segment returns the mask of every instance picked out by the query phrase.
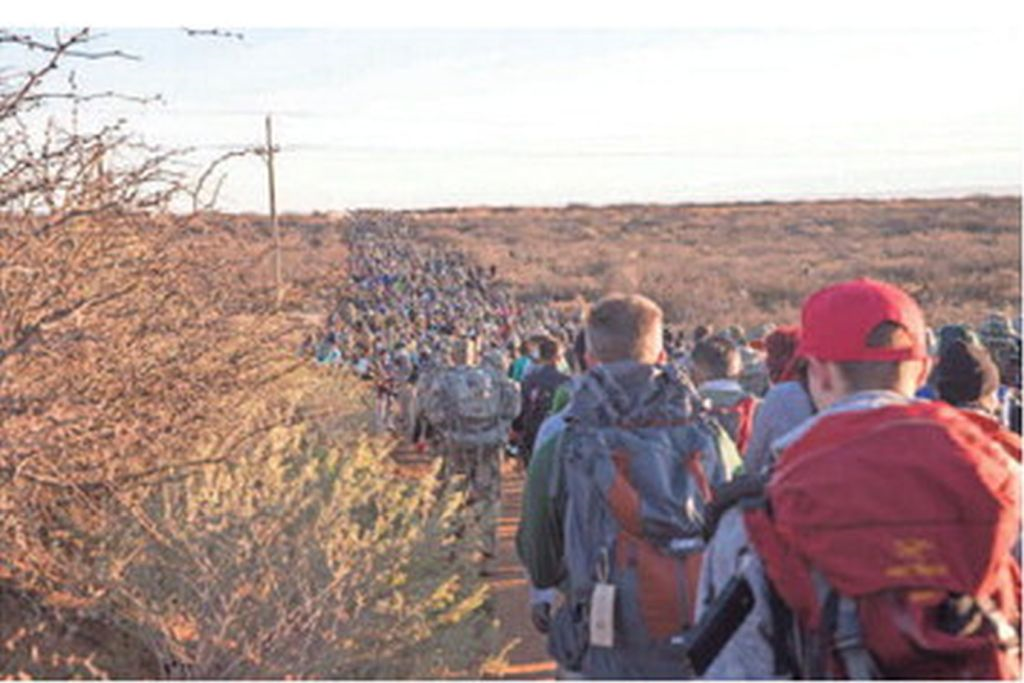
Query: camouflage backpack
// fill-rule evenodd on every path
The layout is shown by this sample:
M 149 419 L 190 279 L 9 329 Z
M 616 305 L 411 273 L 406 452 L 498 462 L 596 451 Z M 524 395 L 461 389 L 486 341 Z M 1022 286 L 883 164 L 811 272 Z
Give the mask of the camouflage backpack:
M 598 366 L 583 376 L 566 413 L 566 427 L 559 439 L 557 456 L 563 470 L 567 492 L 564 526 L 566 566 L 570 589 L 568 607 L 557 616 L 551 643 L 557 659 L 581 666 L 585 675 L 601 678 L 656 678 L 684 676 L 681 660 L 669 641 L 691 624 L 703 547 L 702 530 L 712 488 L 726 482 L 740 461 L 733 447 L 702 411 L 700 398 L 688 380 L 673 368 L 645 366 L 629 362 Z M 588 633 L 592 602 L 600 584 L 614 586 L 614 608 L 611 618 L 612 645 L 596 643 Z
M 460 366 L 446 372 L 436 379 L 425 407 L 428 419 L 444 433 L 446 440 L 458 446 L 470 446 L 477 447 L 500 445 L 506 438 L 518 395 L 514 385 L 479 367 Z

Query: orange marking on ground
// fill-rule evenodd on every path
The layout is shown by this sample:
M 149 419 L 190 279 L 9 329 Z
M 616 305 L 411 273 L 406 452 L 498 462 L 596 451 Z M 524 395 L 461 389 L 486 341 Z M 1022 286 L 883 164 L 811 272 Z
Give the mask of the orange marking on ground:
M 517 564 L 505 564 L 494 568 L 493 572 L 494 576 L 503 573 L 514 574 L 517 576 L 523 576 L 523 568 Z
M 549 674 L 553 677 L 556 672 L 556 665 L 550 661 L 540 661 L 520 664 L 510 665 L 502 669 L 502 673 L 507 676 L 515 675 L 544 674 Z

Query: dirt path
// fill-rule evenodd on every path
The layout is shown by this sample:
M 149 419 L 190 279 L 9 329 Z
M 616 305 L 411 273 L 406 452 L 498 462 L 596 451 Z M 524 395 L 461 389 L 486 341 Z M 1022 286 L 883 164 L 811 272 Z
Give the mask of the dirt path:
M 525 573 L 516 556 L 514 541 L 519 518 L 524 476 L 517 465 L 506 459 L 502 471 L 502 515 L 499 521 L 498 536 L 498 553 L 490 580 L 497 615 L 501 624 L 504 642 L 518 641 L 508 655 L 509 666 L 501 673 L 504 679 L 553 679 L 555 674 L 555 662 L 548 656 L 546 638 L 534 629 L 530 621 L 528 599 L 528 582 Z

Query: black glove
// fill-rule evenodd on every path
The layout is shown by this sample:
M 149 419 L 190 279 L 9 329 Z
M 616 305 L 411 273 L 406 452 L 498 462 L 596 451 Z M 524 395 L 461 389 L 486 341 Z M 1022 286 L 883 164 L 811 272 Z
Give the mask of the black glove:
M 531 606 L 531 620 L 534 627 L 540 634 L 546 634 L 549 632 L 551 623 L 551 607 L 550 603 L 544 602 L 539 602 Z

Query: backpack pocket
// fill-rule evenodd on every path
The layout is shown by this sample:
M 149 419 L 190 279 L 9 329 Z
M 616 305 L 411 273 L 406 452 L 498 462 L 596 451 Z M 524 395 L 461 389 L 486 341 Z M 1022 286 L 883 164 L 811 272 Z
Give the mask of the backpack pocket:
M 695 553 L 680 557 L 665 554 L 641 538 L 623 531 L 616 537 L 614 579 L 619 593 L 616 618 L 617 623 L 616 638 L 625 643 L 640 645 L 657 644 L 679 634 L 692 624 L 694 592 L 691 588 L 696 586 L 696 576 L 700 566 L 700 555 Z
M 584 617 L 582 606 L 573 607 L 569 604 L 563 604 L 554 614 L 548 640 L 549 655 L 564 668 L 574 671 L 580 671 L 588 645 L 588 636 L 587 621 Z

